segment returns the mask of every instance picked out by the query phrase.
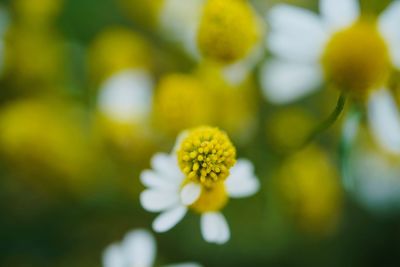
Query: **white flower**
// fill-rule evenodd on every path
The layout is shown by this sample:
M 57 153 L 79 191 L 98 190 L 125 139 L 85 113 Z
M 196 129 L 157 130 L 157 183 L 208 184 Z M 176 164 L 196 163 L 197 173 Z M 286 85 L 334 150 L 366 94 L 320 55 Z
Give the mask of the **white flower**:
M 201 214 L 201 232 L 203 237 L 207 242 L 219 244 L 226 243 L 230 237 L 230 232 L 228 224 L 220 210 L 226 203 L 228 197 L 235 198 L 247 197 L 256 193 L 259 189 L 259 182 L 257 178 L 254 174 L 254 168 L 250 161 L 243 159 L 239 159 L 235 165 L 231 168 L 230 173 L 226 180 L 211 189 L 191 180 L 187 180 L 186 177 L 179 167 L 176 151 L 182 140 L 182 134 L 177 142 L 178 144 L 171 154 L 159 153 L 153 156 L 151 163 L 152 169 L 143 171 L 141 175 L 141 181 L 148 188 L 140 195 L 140 200 L 143 207 L 149 212 L 162 212 L 153 222 L 153 229 L 157 232 L 164 232 L 169 230 L 182 220 L 189 208 Z
M 145 70 L 128 69 L 113 75 L 101 84 L 99 91 L 98 101 L 98 105 L 100 112 L 114 121 L 128 123 L 136 123 L 145 121 L 148 117 L 150 113 L 152 100 L 152 92 L 153 82 L 149 74 Z
M 393 152 L 400 153 L 400 123 L 398 111 L 393 99 L 386 87 L 387 79 L 392 68 L 400 68 L 400 1 L 394 1 L 379 17 L 375 23 L 360 16 L 359 4 L 357 0 L 320 0 L 320 16 L 310 11 L 287 5 L 279 5 L 272 8 L 268 14 L 271 30 L 267 40 L 268 48 L 275 57 L 265 63 L 261 71 L 261 81 L 264 95 L 268 100 L 277 104 L 289 103 L 315 91 L 320 88 L 323 82 L 332 82 L 343 90 L 352 90 L 360 95 L 364 93 L 356 90 L 360 88 L 368 90 L 368 119 L 374 135 L 378 142 L 386 148 Z M 347 86 L 355 88 L 343 88 Z
M 165 0 L 160 13 L 159 24 L 166 38 L 181 44 L 186 52 L 194 59 L 200 61 L 202 60 L 197 44 L 197 33 L 206 0 Z M 226 66 L 222 70 L 222 75 L 227 82 L 232 85 L 237 85 L 243 82 L 263 56 L 263 46 L 262 42 L 258 42 L 251 50 L 246 57 L 236 62 Z M 261 19 L 257 18 L 261 32 L 264 30 L 264 25 Z
M 154 263 L 156 254 L 156 243 L 154 238 L 151 233 L 145 230 L 135 230 L 130 232 L 125 236 L 123 241 L 119 244 L 112 244 L 106 248 L 103 254 L 103 267 L 152 267 Z M 200 267 L 202 266 L 196 263 L 184 263 L 180 264 L 167 265 L 169 267 Z

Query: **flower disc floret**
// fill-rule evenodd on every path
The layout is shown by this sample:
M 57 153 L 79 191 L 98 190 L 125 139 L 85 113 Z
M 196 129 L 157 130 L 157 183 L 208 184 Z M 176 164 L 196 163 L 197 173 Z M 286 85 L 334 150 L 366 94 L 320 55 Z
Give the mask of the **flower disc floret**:
M 202 18 L 199 27 L 197 38 L 197 43 L 201 53 L 205 56 L 224 63 L 231 63 L 246 56 L 251 49 L 257 42 L 260 36 L 258 22 L 255 13 L 247 1 L 239 0 L 209 0 L 205 5 Z
M 178 159 L 179 165 L 184 174 L 190 179 L 207 187 L 212 187 L 217 182 L 225 180 L 229 174 L 229 169 L 236 163 L 236 151 L 227 134 L 217 128 L 209 127 L 201 127 L 191 130 L 182 142 L 178 152 Z

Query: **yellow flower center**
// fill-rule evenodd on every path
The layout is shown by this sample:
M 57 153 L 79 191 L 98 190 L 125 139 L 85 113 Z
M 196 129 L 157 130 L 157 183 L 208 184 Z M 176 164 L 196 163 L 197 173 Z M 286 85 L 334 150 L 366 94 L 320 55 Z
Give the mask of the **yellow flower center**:
M 391 64 L 387 46 L 384 40 L 378 31 L 375 24 L 365 21 L 358 21 L 348 28 L 334 34 L 327 46 L 322 58 L 322 62 L 326 77 L 342 90 L 352 93 L 355 97 L 364 97 L 369 90 L 381 85 L 388 76 Z
M 254 12 L 246 1 L 240 0 L 209 0 L 205 6 L 199 28 L 197 39 L 199 48 L 203 55 L 226 63 L 232 62 L 245 56 L 256 42 L 259 38 L 259 28 L 257 24 L 257 20 Z
M 214 184 L 212 188 L 203 187 L 201 194 L 197 201 L 190 206 L 193 210 L 199 213 L 203 213 L 207 212 L 218 211 L 222 209 L 226 205 L 228 201 L 228 197 L 225 186 L 223 182 L 219 182 Z
M 210 93 L 204 88 L 200 80 L 193 76 L 181 74 L 171 74 L 162 78 L 158 86 L 154 99 L 154 118 L 156 126 L 165 133 L 171 136 L 175 136 L 182 130 L 211 122 L 212 116 L 212 110 L 210 100 Z
M 182 141 L 180 149 L 178 151 L 178 160 L 180 168 L 188 178 L 196 182 L 199 182 L 206 187 L 211 187 L 216 184 L 216 182 L 224 181 L 229 174 L 229 169 L 235 164 L 236 151 L 230 140 L 226 134 L 217 128 L 207 127 L 200 127 L 191 130 L 186 138 Z

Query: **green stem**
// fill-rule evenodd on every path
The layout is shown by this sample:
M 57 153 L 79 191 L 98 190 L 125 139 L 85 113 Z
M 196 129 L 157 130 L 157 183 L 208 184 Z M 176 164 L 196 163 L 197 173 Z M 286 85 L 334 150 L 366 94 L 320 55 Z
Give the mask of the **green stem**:
M 351 174 L 351 151 L 354 145 L 355 140 L 357 135 L 360 123 L 362 116 L 362 114 L 357 106 L 353 106 L 346 117 L 343 125 L 342 130 L 341 138 L 339 148 L 340 168 L 343 184 L 347 190 L 351 190 L 354 186 L 354 181 Z
M 302 147 L 306 146 L 310 143 L 319 135 L 324 131 L 327 129 L 336 122 L 343 110 L 345 105 L 346 99 L 345 95 L 342 93 L 339 97 L 335 108 L 328 118 L 315 128 L 301 146 Z

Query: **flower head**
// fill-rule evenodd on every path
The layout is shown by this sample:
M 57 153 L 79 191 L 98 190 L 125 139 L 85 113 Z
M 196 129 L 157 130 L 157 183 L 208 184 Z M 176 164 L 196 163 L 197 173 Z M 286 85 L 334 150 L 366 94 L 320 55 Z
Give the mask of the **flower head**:
M 202 18 L 199 26 L 197 40 L 199 49 L 203 55 L 222 62 L 229 63 L 233 62 L 245 56 L 259 39 L 259 27 L 255 13 L 247 2 L 242 0 L 208 0 L 205 5 Z
M 393 1 L 376 19 L 367 18 L 361 14 L 358 0 L 320 0 L 320 14 L 318 15 L 310 11 L 286 5 L 279 5 L 273 8 L 268 15 L 271 26 L 271 32 L 267 41 L 269 49 L 274 54 L 275 59 L 267 61 L 262 69 L 261 81 L 264 94 L 270 101 L 281 104 L 291 102 L 312 92 L 319 88 L 323 88 L 322 84 L 332 85 L 358 103 L 366 106 L 369 124 L 378 141 L 382 146 L 398 153 L 400 141 L 400 127 L 398 119 L 398 108 L 388 88 L 391 76 L 396 69 L 400 69 L 400 34 L 398 27 L 400 20 L 400 0 Z
M 383 84 L 388 77 L 391 65 L 388 48 L 384 40 L 375 24 L 368 21 L 359 20 L 349 27 L 333 34 L 327 44 L 321 60 L 325 75 L 327 79 L 332 81 L 337 87 L 348 91 L 356 96 L 362 96 L 367 93 L 367 89 L 376 88 Z
M 209 92 L 205 90 L 201 81 L 194 76 L 181 74 L 171 74 L 162 78 L 158 85 L 154 98 L 154 108 L 153 110 L 155 123 L 162 131 L 171 136 L 175 136 L 180 132 L 185 129 L 206 123 L 210 123 L 213 115 L 213 108 Z
M 200 127 L 190 131 L 182 141 L 181 145 L 178 151 L 178 159 L 179 165 L 184 174 L 190 179 L 200 183 L 208 187 L 210 187 L 217 182 L 222 181 L 229 175 L 229 169 L 235 164 L 236 151 L 228 137 L 225 133 L 216 128 L 208 127 Z
M 325 81 L 341 90 L 350 94 L 353 98 L 365 100 L 372 91 L 385 86 L 388 78 L 393 68 L 400 68 L 400 40 L 398 30 L 400 1 L 395 1 L 376 19 L 364 17 L 360 12 L 358 0 L 320 0 L 320 15 L 315 14 L 310 11 L 286 5 L 278 5 L 271 10 L 268 16 L 271 27 L 271 32 L 267 41 L 269 49 L 277 58 L 266 63 L 263 69 L 262 82 L 265 95 L 272 101 L 280 103 L 289 102 L 315 90 Z
M 147 170 L 141 173 L 141 180 L 148 189 L 141 194 L 141 204 L 147 210 L 153 212 L 162 212 L 153 223 L 154 231 L 163 232 L 169 230 L 181 220 L 189 209 L 201 214 L 201 229 L 204 239 L 209 242 L 220 244 L 227 242 L 230 236 L 229 227 L 221 211 L 228 202 L 228 198 L 237 198 L 251 196 L 259 190 L 259 183 L 253 172 L 253 166 L 249 160 L 240 159 L 236 162 L 235 158 L 236 154 L 235 149 L 225 133 L 216 128 L 208 127 L 198 127 L 181 134 L 172 154 L 156 154 L 152 160 L 153 170 Z

